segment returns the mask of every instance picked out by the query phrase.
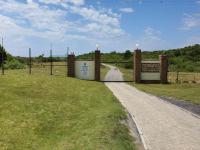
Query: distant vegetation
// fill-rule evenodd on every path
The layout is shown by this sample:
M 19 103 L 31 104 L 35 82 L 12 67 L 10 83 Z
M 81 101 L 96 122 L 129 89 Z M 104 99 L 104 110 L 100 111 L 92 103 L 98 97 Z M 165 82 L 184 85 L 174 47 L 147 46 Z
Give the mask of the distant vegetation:
M 44 54 L 42 54 L 40 55 L 35 57 L 31 57 L 31 58 L 32 63 L 38 63 L 38 64 L 42 63 L 46 63 L 51 61 L 51 58 L 49 57 L 45 57 Z M 29 58 L 28 57 L 24 57 L 16 56 L 15 58 L 20 61 L 20 62 L 25 64 L 29 64 Z M 55 56 L 57 57 L 53 56 L 52 59 L 53 62 L 62 62 L 66 61 L 67 58 L 65 57 L 61 57 Z
M 25 65 L 8 53 L 6 51 L 4 47 L 3 48 L 1 44 L 0 47 L 0 65 L 2 68 L 2 63 L 4 63 L 4 68 L 7 69 L 21 69 L 25 68 Z
M 14 56 L 13 56 L 6 51 L 5 48 L 0 45 L 0 67 L 2 67 L 2 54 L 3 56 L 4 64 L 4 68 L 7 69 L 24 69 L 29 63 L 29 59 L 28 57 Z M 42 54 L 36 57 L 32 57 L 31 60 L 32 58 L 32 63 L 41 63 L 50 62 L 51 60 L 51 58 L 49 57 L 45 57 L 44 54 Z M 66 57 L 60 57 L 54 56 L 52 59 L 53 62 L 61 62 L 66 61 Z
M 170 71 L 177 71 L 195 72 L 200 72 L 200 45 L 198 44 L 196 44 L 196 45 L 184 47 L 185 48 L 174 49 L 170 50 L 166 50 L 150 52 L 143 52 L 143 57 L 146 59 L 156 59 L 158 55 L 163 54 L 165 54 L 169 56 L 169 59 Z
M 142 52 L 142 56 L 143 60 L 156 60 L 160 59 L 157 57 L 162 54 L 165 54 L 169 56 L 169 65 L 170 71 L 175 71 L 194 72 L 200 72 L 200 45 L 198 44 L 195 45 L 177 49 L 164 50 L 150 51 L 144 51 Z M 130 63 L 123 66 L 126 68 L 132 68 L 132 57 L 133 53 L 129 50 L 126 50 L 125 53 L 120 53 L 115 51 L 108 53 L 103 53 L 102 56 L 101 60 L 105 62 L 116 61 L 114 62 L 121 61 L 127 61 Z M 91 59 L 94 57 L 94 53 L 90 53 L 88 54 L 84 54 L 77 57 L 79 59 L 84 60 Z
M 200 72 L 200 45 L 196 43 L 196 45 L 184 47 L 184 48 L 166 50 L 148 51 L 144 51 L 142 52 L 142 56 L 143 60 L 159 60 L 158 56 L 162 54 L 165 54 L 169 56 L 169 71 L 184 72 Z M 123 64 L 117 64 L 120 66 L 128 69 L 132 67 L 133 63 L 132 59 L 133 53 L 131 50 L 127 50 L 124 52 L 119 52 L 113 51 L 109 53 L 102 53 L 101 60 L 104 62 L 121 62 L 126 61 L 129 63 Z M 7 53 L 5 49 L 0 45 L 0 59 L 2 54 L 3 54 L 5 63 L 5 68 L 10 69 L 20 69 L 25 67 L 25 65 L 29 63 L 28 58 L 26 57 L 14 57 Z M 45 57 L 43 54 L 36 57 L 32 57 L 32 61 L 33 63 L 37 63 L 50 62 L 50 57 Z M 78 61 L 79 60 L 90 60 L 94 59 L 94 52 L 90 52 L 92 53 L 89 53 L 77 56 Z M 66 57 L 53 57 L 53 61 L 56 62 L 66 61 Z M 0 66 L 2 62 L 3 61 L 0 61 Z

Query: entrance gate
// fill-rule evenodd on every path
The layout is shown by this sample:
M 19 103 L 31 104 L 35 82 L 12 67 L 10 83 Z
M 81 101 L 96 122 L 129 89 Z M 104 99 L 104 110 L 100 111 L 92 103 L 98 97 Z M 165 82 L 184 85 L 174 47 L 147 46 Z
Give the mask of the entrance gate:
M 101 77 L 101 81 L 104 82 L 133 82 L 133 63 L 129 61 L 113 61 L 115 62 L 102 61 L 101 64 L 101 75 L 104 77 Z
M 120 61 L 113 62 L 105 61 L 101 61 L 101 54 L 99 50 L 96 50 L 94 54 L 93 60 L 76 60 L 76 58 L 74 54 L 72 54 L 68 55 L 68 76 L 71 77 L 75 77 L 81 79 L 90 80 L 94 80 L 104 82 L 133 82 L 133 68 L 127 69 L 126 70 L 126 66 L 131 65 L 131 67 L 133 66 L 133 62 L 132 61 L 128 61 L 118 62 Z
M 68 55 L 68 77 L 75 77 L 81 79 L 92 80 L 106 82 L 131 82 L 135 81 L 137 83 L 161 83 L 166 84 L 167 82 L 168 63 L 168 59 L 166 55 L 160 55 L 160 60 L 158 61 L 142 61 L 141 56 L 141 50 L 138 49 L 134 51 L 134 57 L 131 62 L 111 62 L 101 61 L 101 54 L 99 50 L 96 50 L 94 54 L 94 60 L 90 61 L 76 61 L 75 56 L 74 54 Z M 131 69 L 126 69 L 125 65 L 127 64 L 132 65 Z

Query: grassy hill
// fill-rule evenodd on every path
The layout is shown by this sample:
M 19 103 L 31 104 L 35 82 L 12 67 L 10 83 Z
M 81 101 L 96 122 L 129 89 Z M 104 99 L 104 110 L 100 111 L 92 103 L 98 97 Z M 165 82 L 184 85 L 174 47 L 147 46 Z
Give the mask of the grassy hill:
M 169 59 L 170 71 L 175 71 L 178 69 L 179 71 L 196 72 L 200 72 L 200 45 L 198 44 L 196 44 L 196 45 L 184 47 L 185 48 L 173 49 L 167 50 L 147 51 L 143 51 L 142 54 L 142 58 L 145 60 L 158 60 L 158 56 L 162 54 L 165 54 L 169 56 Z M 133 53 L 129 50 L 125 50 L 127 51 L 123 53 L 115 52 L 115 51 L 108 53 L 102 53 L 102 61 L 129 61 L 131 65 L 132 59 L 132 57 Z M 77 57 L 79 59 L 85 60 L 94 58 L 93 57 L 93 53 L 87 53 L 89 54 L 84 54 Z M 129 67 L 131 67 L 130 64 Z

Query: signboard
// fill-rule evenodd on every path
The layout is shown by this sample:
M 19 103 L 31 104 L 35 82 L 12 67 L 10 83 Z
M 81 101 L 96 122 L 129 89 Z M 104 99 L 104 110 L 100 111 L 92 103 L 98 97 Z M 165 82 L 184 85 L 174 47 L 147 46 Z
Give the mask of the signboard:
M 154 61 L 143 61 L 142 64 L 141 68 L 142 72 L 160 72 L 160 62 Z
M 154 81 L 156 80 L 160 80 L 160 62 L 158 61 L 142 61 L 141 68 L 141 80 L 150 80 Z
M 80 79 L 89 80 L 94 80 L 95 76 L 95 68 L 94 61 L 75 61 L 75 76 Z

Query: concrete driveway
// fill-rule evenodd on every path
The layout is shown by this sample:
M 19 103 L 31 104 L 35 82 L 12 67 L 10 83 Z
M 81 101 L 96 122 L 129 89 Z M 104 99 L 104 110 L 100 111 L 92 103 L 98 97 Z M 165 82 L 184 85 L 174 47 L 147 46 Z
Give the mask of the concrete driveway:
M 124 83 L 114 83 L 110 82 L 105 84 L 113 93 L 117 97 L 121 103 L 134 117 L 139 127 L 143 134 L 144 140 L 148 149 L 151 150 L 200 150 L 200 119 L 174 105 L 168 103 L 154 96 L 145 93 L 138 90 L 132 86 Z M 108 72 L 108 76 L 112 72 Z M 117 76 L 121 76 L 121 72 L 120 74 Z
M 109 68 L 110 68 L 110 69 L 106 75 L 104 79 L 104 81 L 123 81 L 124 80 L 123 77 L 122 73 L 120 72 L 118 68 L 107 64 L 102 64 L 105 66 Z

